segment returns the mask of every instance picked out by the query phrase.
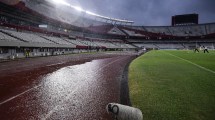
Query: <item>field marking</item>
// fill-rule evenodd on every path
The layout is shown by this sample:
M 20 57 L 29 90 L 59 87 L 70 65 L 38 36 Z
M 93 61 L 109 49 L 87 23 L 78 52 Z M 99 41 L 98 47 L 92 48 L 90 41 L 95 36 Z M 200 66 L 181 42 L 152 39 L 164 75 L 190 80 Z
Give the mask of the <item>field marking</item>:
M 77 86 L 65 99 L 61 100 L 62 101 L 47 113 L 49 114 L 45 114 L 47 115 L 43 118 L 42 119 L 42 120 L 46 120 L 46 119 L 50 118 L 50 117 L 55 111 L 56 109 L 57 111 L 58 107 L 61 107 L 61 103 L 62 105 L 64 101 L 69 99 L 74 93 L 75 91 L 76 93 L 76 90 L 80 87 Z
M 61 106 L 61 103 L 62 105 L 64 101 L 68 100 L 76 90 L 80 88 L 80 87 L 81 86 L 77 87 L 72 91 L 73 92 L 69 94 L 66 98 L 62 100 L 62 102 L 61 102 L 57 105 L 51 110 L 46 114 L 44 118 L 41 119 L 44 120 L 45 120 L 51 117 L 51 115 L 56 111 L 54 110 L 58 110 L 56 109 Z M 125 58 L 120 59 L 122 58 L 118 58 L 118 59 L 111 62 L 98 69 L 96 72 L 97 72 L 103 69 L 116 62 Z
M 61 62 L 59 63 L 47 65 L 45 66 L 48 67 L 59 65 L 61 65 L 67 62 Z
M 22 96 L 20 95 L 24 95 L 24 94 L 29 92 L 33 90 L 33 89 L 37 89 L 39 87 L 43 85 L 39 85 L 37 86 L 36 86 L 23 92 L 12 97 L 0 103 L 0 106 L 16 98 Z
M 215 74 L 215 71 L 209 69 L 197 64 L 185 59 L 180 57 L 167 52 L 163 52 L 177 58 L 189 63 L 204 70 L 212 73 Z
M 35 66 L 34 64 L 24 65 L 22 64 L 24 63 L 20 64 L 18 65 L 20 66 L 16 65 L 17 67 L 17 69 L 28 67 L 30 67 Z M 57 65 L 61 65 L 67 62 L 60 62 L 58 63 L 45 65 L 45 67 L 49 67 Z M 13 67 L 8 67 L 7 65 L 7 68 L 3 69 L 0 70 L 3 71 L 9 70 Z M 37 66 L 42 65 L 43 67 L 43 64 L 37 64 L 36 67 Z M 28 70 L 33 68 L 28 68 L 30 69 L 25 69 Z M 0 67 L 1 67 L 1 66 L 0 65 Z M 4 67 L 4 66 L 3 65 L 3 67 Z
M 0 103 L 0 106 L 12 100 L 25 94 L 26 93 L 27 93 L 33 90 L 33 89 L 37 89 L 37 88 L 42 86 L 42 84 L 35 86 L 34 87 L 29 89 L 25 91 L 10 98 Z M 48 65 L 45 66 L 48 67 L 55 65 L 60 65 L 65 63 L 63 62 L 60 63 Z M 28 70 L 33 68 L 28 68 L 30 69 L 25 69 Z M 33 66 L 32 64 L 31 66 Z
M 33 90 L 33 89 L 37 89 L 37 88 L 42 86 L 42 83 L 41 85 L 35 86 L 34 87 L 29 89 L 25 91 L 10 98 L 0 103 L 0 106 L 16 98 L 22 96 L 20 95 L 24 95 L 24 94 L 29 92 Z M 62 62 L 60 63 L 48 65 L 46 65 L 46 67 L 50 67 L 51 66 L 64 64 L 64 62 Z M 33 69 L 31 68 L 27 69 L 25 70 L 28 70 Z M 35 65 L 31 65 L 29 66 L 33 66 Z

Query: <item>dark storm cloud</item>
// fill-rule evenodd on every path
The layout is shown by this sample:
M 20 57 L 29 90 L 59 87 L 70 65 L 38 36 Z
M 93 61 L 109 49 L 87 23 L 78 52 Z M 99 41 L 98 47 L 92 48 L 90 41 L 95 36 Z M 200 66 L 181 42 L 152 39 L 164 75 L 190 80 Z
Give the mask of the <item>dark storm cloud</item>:
M 185 14 L 196 13 L 200 15 L 200 23 L 215 22 L 215 0 L 66 0 L 68 1 L 72 4 L 78 5 L 82 7 L 87 10 L 94 12 L 101 15 L 108 16 L 114 18 L 126 19 L 135 21 L 136 25 L 144 25 L 148 26 L 153 25 L 170 25 L 171 23 L 171 16 L 181 14 Z

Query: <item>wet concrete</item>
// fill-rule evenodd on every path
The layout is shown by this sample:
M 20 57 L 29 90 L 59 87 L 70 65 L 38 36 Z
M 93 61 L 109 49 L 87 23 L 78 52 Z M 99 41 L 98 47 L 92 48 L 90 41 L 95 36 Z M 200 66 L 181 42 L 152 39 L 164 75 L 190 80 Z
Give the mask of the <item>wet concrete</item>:
M 120 102 L 120 93 L 121 85 L 120 87 L 124 69 L 129 62 L 134 58 L 134 55 L 104 54 L 84 54 L 80 55 L 72 55 L 51 57 L 21 60 L 4 63 L 0 63 L 0 120 L 11 120 L 15 119 L 22 120 L 35 120 L 39 119 L 46 120 L 56 120 L 60 119 L 73 120 L 112 120 L 111 116 L 106 113 L 105 106 L 111 102 Z

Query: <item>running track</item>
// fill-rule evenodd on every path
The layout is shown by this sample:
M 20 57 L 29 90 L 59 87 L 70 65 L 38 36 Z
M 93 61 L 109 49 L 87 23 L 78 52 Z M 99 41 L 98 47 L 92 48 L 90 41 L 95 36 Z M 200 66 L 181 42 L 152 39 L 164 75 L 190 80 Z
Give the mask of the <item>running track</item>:
M 108 103 L 113 102 L 120 103 L 120 81 L 125 67 L 135 56 L 131 54 L 108 54 L 101 53 L 97 54 L 90 54 L 70 55 L 49 57 L 33 58 L 26 59 L 8 62 L 0 63 L 0 120 L 51 120 L 58 120 L 62 119 L 71 120 L 108 120 L 112 119 L 111 115 L 108 115 L 105 108 Z

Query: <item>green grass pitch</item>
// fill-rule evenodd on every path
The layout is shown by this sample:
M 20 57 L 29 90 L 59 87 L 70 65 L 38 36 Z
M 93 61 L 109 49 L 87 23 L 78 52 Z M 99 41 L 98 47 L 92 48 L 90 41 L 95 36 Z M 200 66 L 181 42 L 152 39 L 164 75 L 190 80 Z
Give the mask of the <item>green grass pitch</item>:
M 131 63 L 129 67 L 129 83 L 130 97 L 132 106 L 139 108 L 143 113 L 144 120 L 215 120 L 215 51 L 212 51 L 208 54 L 202 52 L 198 53 L 194 53 L 193 51 L 186 51 L 174 50 L 170 51 L 166 50 L 159 50 L 157 51 L 151 51 L 138 58 Z

